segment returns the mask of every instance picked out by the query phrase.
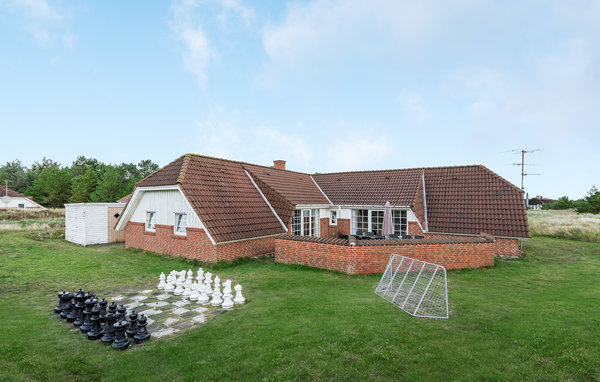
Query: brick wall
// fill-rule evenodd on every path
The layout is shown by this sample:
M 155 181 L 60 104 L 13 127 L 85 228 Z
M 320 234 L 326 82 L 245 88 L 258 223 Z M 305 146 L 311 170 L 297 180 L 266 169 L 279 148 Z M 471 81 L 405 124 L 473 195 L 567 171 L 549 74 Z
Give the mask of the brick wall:
M 188 228 L 185 236 L 173 234 L 173 225 L 156 225 L 156 232 L 147 232 L 143 223 L 129 221 L 125 230 L 125 246 L 143 249 L 148 251 L 210 262 L 221 260 L 233 260 L 239 257 L 249 257 L 274 252 L 274 237 L 259 238 L 218 245 L 213 245 L 203 229 L 193 228 Z
M 275 260 L 283 263 L 298 264 L 355 274 L 381 273 L 385 270 L 389 257 L 392 253 L 422 260 L 442 265 L 447 269 L 476 268 L 494 265 L 494 243 L 478 238 L 472 238 L 470 243 L 467 239 L 428 240 L 419 243 L 388 245 L 360 245 L 352 246 L 345 244 L 335 244 L 322 242 L 326 240 L 313 239 L 297 240 L 289 236 L 285 235 L 275 238 Z
M 519 239 L 505 238 L 495 238 L 495 255 L 516 257 L 520 256 L 520 246 Z M 457 237 L 462 238 L 473 237 L 471 236 L 451 235 L 435 233 L 436 234 L 426 233 L 422 235 L 428 238 L 446 238 Z
M 350 235 L 350 219 L 339 219 L 338 217 L 337 225 L 329 225 L 329 218 L 320 218 L 320 233 L 321 237 L 334 238 L 338 237 L 338 232 L 344 235 Z

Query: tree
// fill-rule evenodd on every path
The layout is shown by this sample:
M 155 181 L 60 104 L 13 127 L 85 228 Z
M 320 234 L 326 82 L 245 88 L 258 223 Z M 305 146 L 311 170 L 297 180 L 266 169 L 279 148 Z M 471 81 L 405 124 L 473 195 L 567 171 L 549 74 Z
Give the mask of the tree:
M 96 202 L 114 202 L 132 191 L 133 185 L 127 176 L 127 172 L 122 167 L 108 166 L 99 180 L 95 191 L 90 196 L 91 201 Z
M 84 156 L 78 156 L 76 160 L 72 164 L 71 169 L 71 173 L 73 177 L 77 177 L 85 174 L 88 169 L 92 169 L 96 174 L 98 178 L 103 171 L 105 165 L 101 163 L 97 160 L 93 158 L 87 158 Z
M 36 161 L 27 172 L 28 184 L 31 187 L 44 169 L 49 168 L 60 168 L 60 164 L 48 158 L 43 157 L 41 163 Z
M 30 183 L 27 174 L 27 169 L 18 159 L 13 162 L 8 162 L 0 168 L 0 180 L 2 185 L 5 185 L 4 181 L 8 180 L 8 187 L 13 190 L 19 192 L 23 193 L 33 183 Z
M 61 169 L 56 167 L 49 167 L 42 170 L 32 186 L 26 191 L 38 202 L 44 206 L 58 208 L 63 207 L 68 200 L 70 194 L 71 180 L 68 168 Z
M 588 190 L 587 196 L 584 199 L 577 202 L 576 207 L 577 212 L 582 213 L 600 213 L 600 193 L 596 187 L 593 185 L 589 192 Z
M 545 209 L 562 210 L 567 209 L 574 208 L 574 202 L 567 197 L 568 196 L 563 196 L 553 203 L 544 204 L 542 208 Z
M 92 193 L 96 190 L 98 181 L 98 177 L 94 169 L 90 167 L 86 170 L 84 174 L 74 177 L 71 182 L 72 187 L 71 196 L 69 200 L 72 203 L 76 203 L 89 202 Z
M 137 166 L 138 168 L 138 174 L 139 178 L 135 180 L 137 181 L 136 182 L 146 177 L 159 169 L 159 166 L 155 163 L 148 159 L 139 162 Z

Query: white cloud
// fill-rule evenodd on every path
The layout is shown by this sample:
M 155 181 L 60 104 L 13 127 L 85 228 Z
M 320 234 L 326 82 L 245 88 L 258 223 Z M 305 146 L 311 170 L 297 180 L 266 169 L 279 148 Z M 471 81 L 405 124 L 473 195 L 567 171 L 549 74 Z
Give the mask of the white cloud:
M 227 20 L 228 14 L 232 13 L 242 19 L 243 21 L 248 22 L 254 18 L 255 14 L 253 9 L 243 6 L 242 1 L 236 0 L 219 0 L 219 4 L 223 7 L 222 17 Z
M 402 89 L 398 95 L 397 99 L 400 105 L 404 118 L 417 123 L 422 124 L 432 119 L 432 112 L 429 106 L 425 100 L 419 93 L 406 89 Z
M 318 167 L 324 171 L 345 171 L 368 170 L 375 168 L 392 152 L 392 148 L 386 140 L 385 135 L 377 134 L 372 129 L 362 130 L 347 129 L 343 136 L 337 136 L 333 144 L 328 145 L 327 153 L 327 163 L 321 165 Z M 393 165 L 383 166 L 390 169 Z
M 62 17 L 57 11 L 50 6 L 46 0 L 13 0 L 12 2 L 15 7 L 20 9 L 27 13 L 32 17 L 39 19 L 47 20 L 51 20 L 58 19 Z

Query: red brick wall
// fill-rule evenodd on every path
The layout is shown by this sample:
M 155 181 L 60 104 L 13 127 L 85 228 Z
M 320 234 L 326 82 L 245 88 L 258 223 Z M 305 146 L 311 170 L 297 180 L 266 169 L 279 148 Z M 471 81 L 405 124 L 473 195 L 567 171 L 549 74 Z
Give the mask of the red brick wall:
M 336 238 L 339 232 L 344 235 L 349 235 L 350 231 L 350 219 L 339 219 L 338 217 L 337 225 L 329 225 L 330 218 L 320 218 L 320 237 Z
M 146 232 L 144 223 L 130 222 L 126 225 L 125 236 L 125 246 L 137 248 L 159 253 L 211 262 L 222 260 L 233 260 L 239 257 L 249 257 L 274 252 L 274 237 L 259 238 L 225 244 L 213 245 L 203 229 L 193 228 L 188 228 L 185 236 L 173 234 L 173 225 L 156 225 L 156 232 Z
M 507 256 L 516 257 L 520 256 L 520 246 L 519 239 L 503 238 L 495 238 L 495 255 Z M 470 236 L 440 234 L 438 233 L 433 234 L 429 233 L 422 234 L 427 238 L 442 238 L 457 237 L 466 238 Z
M 278 237 L 275 241 L 275 260 L 284 263 L 305 265 L 353 274 L 360 274 L 381 273 L 385 270 L 390 254 L 396 254 L 418 259 L 442 265 L 447 269 L 476 268 L 494 265 L 494 243 L 490 242 L 422 244 L 352 246 L 292 240 Z
M 411 235 L 420 235 L 425 236 L 422 230 L 417 222 L 413 222 L 409 221 L 408 224 L 408 234 Z

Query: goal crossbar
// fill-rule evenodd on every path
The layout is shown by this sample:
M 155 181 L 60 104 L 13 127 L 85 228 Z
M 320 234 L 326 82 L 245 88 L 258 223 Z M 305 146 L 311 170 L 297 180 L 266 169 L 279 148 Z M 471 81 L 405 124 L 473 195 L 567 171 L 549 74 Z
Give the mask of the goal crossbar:
M 446 271 L 443 266 L 408 257 L 392 254 L 380 281 L 376 289 L 375 293 L 415 317 L 434 318 L 448 318 L 448 304 Z

